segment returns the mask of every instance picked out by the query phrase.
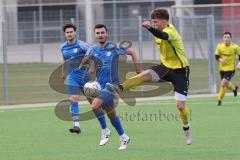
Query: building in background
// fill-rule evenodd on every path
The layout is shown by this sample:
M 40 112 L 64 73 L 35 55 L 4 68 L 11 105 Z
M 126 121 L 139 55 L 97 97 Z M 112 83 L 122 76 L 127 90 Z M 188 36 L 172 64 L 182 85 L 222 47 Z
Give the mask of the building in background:
M 115 37 L 109 37 L 113 40 L 116 40 L 129 38 L 133 40 L 137 39 L 135 32 L 136 21 L 138 16 L 147 17 L 152 8 L 159 7 L 169 8 L 173 5 L 211 4 L 232 3 L 240 3 L 240 0 L 138 0 L 140 1 L 132 0 L 54 0 L 10 0 L 12 1 L 2 0 L 6 6 L 6 18 L 9 31 L 9 39 L 8 41 L 10 45 L 21 44 L 39 43 L 40 34 L 42 34 L 44 44 L 45 43 L 50 43 L 62 41 L 64 36 L 61 30 L 61 26 L 66 23 L 73 22 L 79 27 L 79 36 L 84 40 L 88 40 L 92 41 L 92 39 L 88 39 L 91 35 L 91 26 L 97 23 L 104 23 L 108 25 L 112 36 L 115 34 L 121 36 Z M 212 8 L 198 8 L 194 9 L 194 15 L 205 15 L 214 14 L 215 21 L 225 21 L 232 20 L 240 13 L 240 9 L 227 7 L 223 8 Z M 231 25 L 230 23 L 223 26 L 216 26 L 218 30 L 234 30 L 239 27 L 239 24 Z M 178 15 L 182 14 L 180 11 Z
M 8 6 L 7 15 L 8 15 L 7 20 L 9 22 L 8 26 L 11 26 L 10 30 L 12 31 L 12 38 L 9 39 L 9 44 L 22 44 L 39 43 L 39 35 L 42 31 L 44 43 L 58 42 L 63 40 L 63 35 L 61 26 L 66 23 L 73 22 L 78 26 L 79 30 L 79 36 L 85 40 L 87 36 L 86 34 L 89 27 L 86 27 L 86 22 L 90 21 L 90 19 L 86 20 L 86 4 L 84 0 L 36 0 L 35 1 L 29 0 L 14 0 L 10 1 L 6 1 L 6 6 Z M 125 33 L 124 27 L 127 33 L 125 38 L 129 38 L 131 32 L 136 32 L 136 21 L 138 16 L 148 17 L 149 12 L 152 8 L 160 6 L 169 8 L 171 6 L 175 4 L 175 0 L 165 0 L 139 1 L 131 0 L 127 1 L 115 0 L 86 0 L 90 4 L 92 8 L 90 9 L 92 16 L 92 24 L 100 23 L 104 23 L 109 26 L 109 30 L 115 34 L 120 34 L 118 28 L 124 28 L 120 30 Z M 137 39 L 137 36 L 132 38 Z M 113 39 L 113 37 L 109 37 Z

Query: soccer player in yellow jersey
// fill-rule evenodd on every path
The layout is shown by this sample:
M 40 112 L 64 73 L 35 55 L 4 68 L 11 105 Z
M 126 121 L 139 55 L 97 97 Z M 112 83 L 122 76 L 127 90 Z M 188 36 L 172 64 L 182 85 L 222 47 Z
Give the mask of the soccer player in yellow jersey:
M 189 128 L 189 110 L 186 104 L 189 82 L 189 65 L 188 60 L 185 53 L 184 47 L 181 36 L 179 34 L 172 24 L 169 24 L 169 13 L 164 9 L 159 9 L 157 8 L 151 12 L 151 18 L 153 27 L 150 22 L 144 19 L 142 26 L 152 33 L 155 37 L 155 40 L 160 51 L 161 60 L 161 64 L 152 67 L 152 68 L 148 69 L 137 75 L 127 80 L 121 85 L 114 87 L 119 91 L 128 90 L 144 83 L 145 82 L 158 82 L 164 80 L 172 83 L 174 88 L 177 109 L 179 110 L 180 116 L 183 126 L 184 134 L 188 145 L 192 144 L 192 137 Z M 114 86 L 108 86 L 113 87 Z
M 240 50 L 239 46 L 231 41 L 232 36 L 230 32 L 225 32 L 223 35 L 223 42 L 218 44 L 215 52 L 215 56 L 217 61 L 219 61 L 219 68 L 221 79 L 221 87 L 219 93 L 218 100 L 218 104 L 216 105 L 220 106 L 222 105 L 222 101 L 225 95 L 227 89 L 232 90 L 234 94 L 235 98 L 237 95 L 238 86 L 236 86 L 230 81 L 233 76 L 234 76 L 236 65 L 236 56 L 238 55 L 240 61 Z M 239 70 L 240 66 L 240 63 L 238 63 L 237 67 Z

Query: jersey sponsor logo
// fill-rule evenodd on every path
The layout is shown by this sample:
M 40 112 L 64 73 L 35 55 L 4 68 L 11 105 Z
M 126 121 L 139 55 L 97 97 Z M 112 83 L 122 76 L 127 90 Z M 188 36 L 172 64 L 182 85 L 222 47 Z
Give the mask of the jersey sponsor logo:
M 78 49 L 79 48 L 74 48 L 73 51 L 73 53 L 77 53 Z
M 107 56 L 111 56 L 111 52 L 107 52 Z

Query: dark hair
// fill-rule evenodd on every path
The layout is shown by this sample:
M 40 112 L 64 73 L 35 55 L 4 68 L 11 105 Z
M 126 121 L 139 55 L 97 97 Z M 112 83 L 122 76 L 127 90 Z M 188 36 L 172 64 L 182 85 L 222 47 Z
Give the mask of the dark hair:
M 66 29 L 69 28 L 73 28 L 75 32 L 76 30 L 77 29 L 75 25 L 71 24 L 65 24 L 63 27 L 63 31 L 64 33 Z
M 229 32 L 224 32 L 223 35 L 228 35 L 226 34 L 230 35 L 230 38 L 232 38 L 232 34 Z
M 155 10 L 151 11 L 150 15 L 152 20 L 153 19 L 164 19 L 168 21 L 169 19 L 169 14 L 167 10 L 165 9 L 156 8 L 157 9 L 153 9 Z
M 106 32 L 108 31 L 107 27 L 103 24 L 97 24 L 96 26 L 95 24 L 94 31 L 97 29 L 101 28 L 105 28 Z

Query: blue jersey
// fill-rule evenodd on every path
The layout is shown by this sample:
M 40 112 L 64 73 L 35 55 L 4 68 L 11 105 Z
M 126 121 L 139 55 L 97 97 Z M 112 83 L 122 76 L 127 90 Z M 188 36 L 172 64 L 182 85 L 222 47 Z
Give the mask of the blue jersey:
M 115 84 L 119 84 L 120 82 L 118 72 L 118 67 L 119 55 L 126 55 L 127 53 L 127 51 L 123 49 L 117 48 L 117 47 L 110 51 L 106 51 L 103 47 L 97 46 L 95 47 L 94 47 L 91 53 L 91 57 L 93 60 L 95 64 L 96 68 L 96 79 L 99 84 L 100 84 L 102 89 L 104 89 L 107 82 L 108 83 Z
M 61 47 L 61 51 L 63 56 L 63 59 L 66 60 L 67 64 L 67 68 L 68 74 L 67 80 L 70 76 L 71 79 L 77 79 L 81 81 L 84 81 L 84 78 L 89 75 L 87 75 L 87 69 L 88 68 L 84 67 L 80 70 L 78 67 L 80 63 L 80 57 L 83 57 L 87 52 L 90 48 L 90 45 L 85 42 L 82 41 L 77 39 L 75 43 L 71 44 L 69 44 L 66 42 L 63 43 Z M 74 63 L 74 59 L 76 60 Z

